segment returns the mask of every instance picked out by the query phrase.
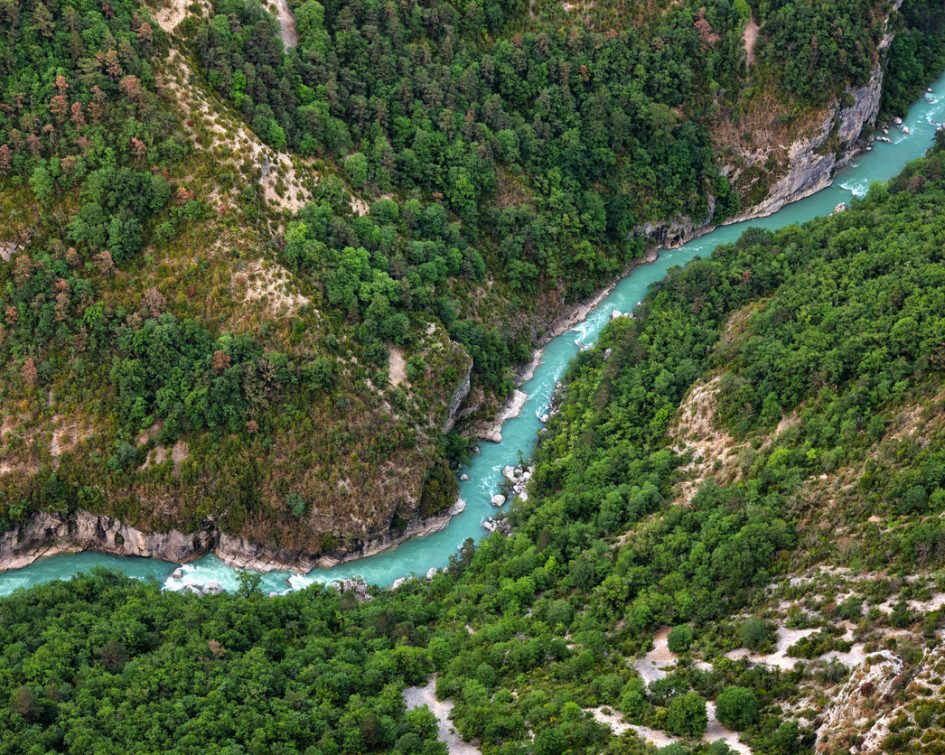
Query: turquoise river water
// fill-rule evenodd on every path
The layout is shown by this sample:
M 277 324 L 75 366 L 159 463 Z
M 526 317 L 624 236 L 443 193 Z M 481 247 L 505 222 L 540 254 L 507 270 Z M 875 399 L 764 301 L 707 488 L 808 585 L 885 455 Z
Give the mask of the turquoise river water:
M 910 110 L 901 129 L 893 126 L 889 132 L 892 143 L 877 143 L 837 174 L 831 186 L 805 199 L 788 205 L 769 217 L 724 226 L 677 249 L 662 251 L 658 261 L 633 269 L 582 323 L 547 343 L 531 379 L 519 387 L 529 396 L 519 415 L 504 424 L 500 443 L 480 442 L 480 451 L 464 471 L 470 479 L 460 483 L 460 497 L 467 502 L 467 508 L 438 533 L 413 539 L 380 554 L 302 575 L 274 571 L 263 576 L 262 588 L 270 593 L 298 589 L 314 583 L 360 576 L 373 585 L 388 586 L 400 577 L 425 574 L 431 567 L 442 568 L 467 538 L 479 539 L 486 534 L 481 521 L 497 512 L 490 502 L 502 483 L 501 468 L 531 456 L 542 425 L 539 418 L 546 413 L 556 384 L 578 350 L 592 345 L 614 312 L 631 313 L 650 285 L 664 277 L 670 268 L 709 254 L 719 245 L 733 242 L 749 227 L 776 229 L 829 214 L 838 203 L 864 196 L 871 182 L 885 181 L 898 174 L 907 163 L 923 155 L 932 144 L 936 125 L 945 119 L 945 75 Z M 214 580 L 227 590 L 236 587 L 236 572 L 212 555 L 183 566 L 181 579 L 169 578 L 178 565 L 153 559 L 123 557 L 87 552 L 43 558 L 24 568 L 0 573 L 0 595 L 50 580 L 69 577 L 99 566 L 114 569 L 136 578 L 160 580 L 167 589 L 179 590 L 190 584 L 205 584 Z

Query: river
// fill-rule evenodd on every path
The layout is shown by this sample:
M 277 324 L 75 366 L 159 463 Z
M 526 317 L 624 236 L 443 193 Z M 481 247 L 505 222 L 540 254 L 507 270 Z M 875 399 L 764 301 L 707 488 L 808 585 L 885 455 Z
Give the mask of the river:
M 749 227 L 776 229 L 830 214 L 838 204 L 864 195 L 872 182 L 883 182 L 897 175 L 907 163 L 923 155 L 932 144 L 936 123 L 945 120 L 945 74 L 931 86 L 933 93 L 917 100 L 904 120 L 907 129 L 890 128 L 891 144 L 877 142 L 836 175 L 831 186 L 807 198 L 794 203 L 765 218 L 723 226 L 679 248 L 662 251 L 656 262 L 638 267 L 625 277 L 582 323 L 547 343 L 532 377 L 519 388 L 529 395 L 519 415 L 504 423 L 501 443 L 480 442 L 480 451 L 463 471 L 469 479 L 460 483 L 460 497 L 466 501 L 467 508 L 438 533 L 414 539 L 376 555 L 301 575 L 277 571 L 262 575 L 262 588 L 268 592 L 279 592 L 351 577 L 361 577 L 373 585 L 388 586 L 401 576 L 423 576 L 431 567 L 442 568 L 467 538 L 478 540 L 486 534 L 480 523 L 497 512 L 490 502 L 502 483 L 501 469 L 531 456 L 556 384 L 579 349 L 591 346 L 614 312 L 631 313 L 652 283 L 663 278 L 670 268 L 710 254 L 717 246 L 735 241 Z M 113 556 L 87 552 L 40 559 L 27 567 L 0 573 L 0 595 L 58 578 L 66 578 L 99 566 L 114 569 L 136 578 L 159 580 L 168 589 L 179 590 L 190 584 L 205 585 L 214 580 L 227 590 L 236 587 L 236 572 L 211 555 L 181 567 L 181 578 L 170 578 L 178 565 L 152 559 Z

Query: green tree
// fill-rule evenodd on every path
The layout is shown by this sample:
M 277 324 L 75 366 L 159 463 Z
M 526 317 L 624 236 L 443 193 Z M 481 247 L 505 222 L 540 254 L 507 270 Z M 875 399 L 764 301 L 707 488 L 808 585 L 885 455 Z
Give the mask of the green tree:
M 666 730 L 673 735 L 697 737 L 702 735 L 706 729 L 708 720 L 705 700 L 697 692 L 691 691 L 671 699 L 667 707 L 666 722 Z
M 362 152 L 355 152 L 345 158 L 344 163 L 345 173 L 352 185 L 357 189 L 363 189 L 367 183 L 369 171 L 369 165 L 367 157 Z
M 736 731 L 741 731 L 757 723 L 759 716 L 759 704 L 755 693 L 749 688 L 737 686 L 728 686 L 718 697 L 716 703 L 716 714 L 719 721 L 725 726 Z
M 760 651 L 766 648 L 772 640 L 772 633 L 768 624 L 762 620 L 756 617 L 748 617 L 739 624 L 738 631 L 738 635 L 741 646 L 754 651 Z
M 692 643 L 694 636 L 692 628 L 686 624 L 675 626 L 669 633 L 667 639 L 669 649 L 674 653 L 680 654 L 688 651 Z

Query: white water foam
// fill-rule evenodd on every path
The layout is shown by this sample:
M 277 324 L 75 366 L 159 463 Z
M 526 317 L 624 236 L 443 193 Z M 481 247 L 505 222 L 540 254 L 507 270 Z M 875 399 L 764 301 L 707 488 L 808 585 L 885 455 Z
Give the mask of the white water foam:
M 865 180 L 855 181 L 845 182 L 840 184 L 841 188 L 850 192 L 855 197 L 859 199 L 864 197 L 867 195 L 869 187 L 869 182 Z

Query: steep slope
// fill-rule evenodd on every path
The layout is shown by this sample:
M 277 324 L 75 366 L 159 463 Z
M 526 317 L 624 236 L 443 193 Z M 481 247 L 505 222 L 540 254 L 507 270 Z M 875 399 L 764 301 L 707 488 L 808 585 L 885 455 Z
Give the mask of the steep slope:
M 672 244 L 769 196 L 758 212 L 820 184 L 877 115 L 889 34 L 906 33 L 895 75 L 897 100 L 939 62 L 930 45 L 941 34 L 940 14 L 915 0 L 900 14 L 884 3 L 844 2 L 833 27 L 804 3 L 754 10 L 720 4 L 666 4 L 616 23 L 612 7 L 586 7 L 587 30 L 560 24 L 564 8 L 403 4 L 380 11 L 369 3 L 281 3 L 274 7 L 222 0 L 212 3 L 169 2 L 150 11 L 134 4 L 4 5 L 0 158 L 0 218 L 3 226 L 0 508 L 0 564 L 18 563 L 51 547 L 96 547 L 121 553 L 186 559 L 212 549 L 239 563 L 307 565 L 376 549 L 414 532 L 442 526 L 457 489 L 450 467 L 469 450 L 468 434 L 491 423 L 536 343 L 561 314 L 643 257 L 650 243 Z M 783 136 L 749 117 L 775 98 L 787 101 L 792 132 L 810 148 L 757 174 L 729 154 L 720 133 L 749 135 L 754 144 Z M 778 69 L 778 49 L 797 49 L 811 29 L 843 53 L 842 65 L 828 55 Z M 742 35 L 753 22 L 758 28 L 750 67 Z
M 363 368 L 363 348 L 349 345 L 347 328 L 322 316 L 319 288 L 280 265 L 286 216 L 318 193 L 316 172 L 305 162 L 264 145 L 195 75 L 182 47 L 166 38 L 140 7 L 127 3 L 106 13 L 66 6 L 44 22 L 40 11 L 7 9 L 6 37 L 18 54 L 4 68 L 5 229 L 14 243 L 3 267 L 4 353 L 0 518 L 6 531 L 2 558 L 25 557 L 57 540 L 138 555 L 190 558 L 219 543 L 234 559 L 267 558 L 284 562 L 362 547 L 452 504 L 452 491 L 438 448 L 452 393 L 462 384 L 470 359 L 434 322 L 402 349 L 410 363 L 409 380 L 389 385 L 386 350 L 381 364 Z M 28 62 L 39 44 L 61 74 L 48 80 Z M 183 17 L 164 14 L 158 17 L 169 30 Z M 354 217 L 346 196 L 338 194 L 340 210 Z M 29 513 L 41 509 L 50 516 L 33 520 Z M 247 546 L 248 541 L 267 543 L 264 551 Z M 32 134 L 15 128 L 30 123 Z
M 775 233 L 757 232 L 671 273 L 645 300 L 637 317 L 614 319 L 594 349 L 584 352 L 568 375 L 561 405 L 540 448 L 528 497 L 512 509 L 510 530 L 459 552 L 448 570 L 385 592 L 352 584 L 263 598 L 247 573 L 237 595 L 182 595 L 100 573 L 19 593 L 0 602 L 0 714 L 1 742 L 14 752 L 37 744 L 48 749 L 174 748 L 195 753 L 209 747 L 334 752 L 442 752 L 455 734 L 425 706 L 413 706 L 432 679 L 455 732 L 481 752 L 600 753 L 726 753 L 938 752 L 944 737 L 941 645 L 945 610 L 943 506 L 945 502 L 945 268 L 940 240 L 945 234 L 945 149 L 940 149 L 841 214 Z

